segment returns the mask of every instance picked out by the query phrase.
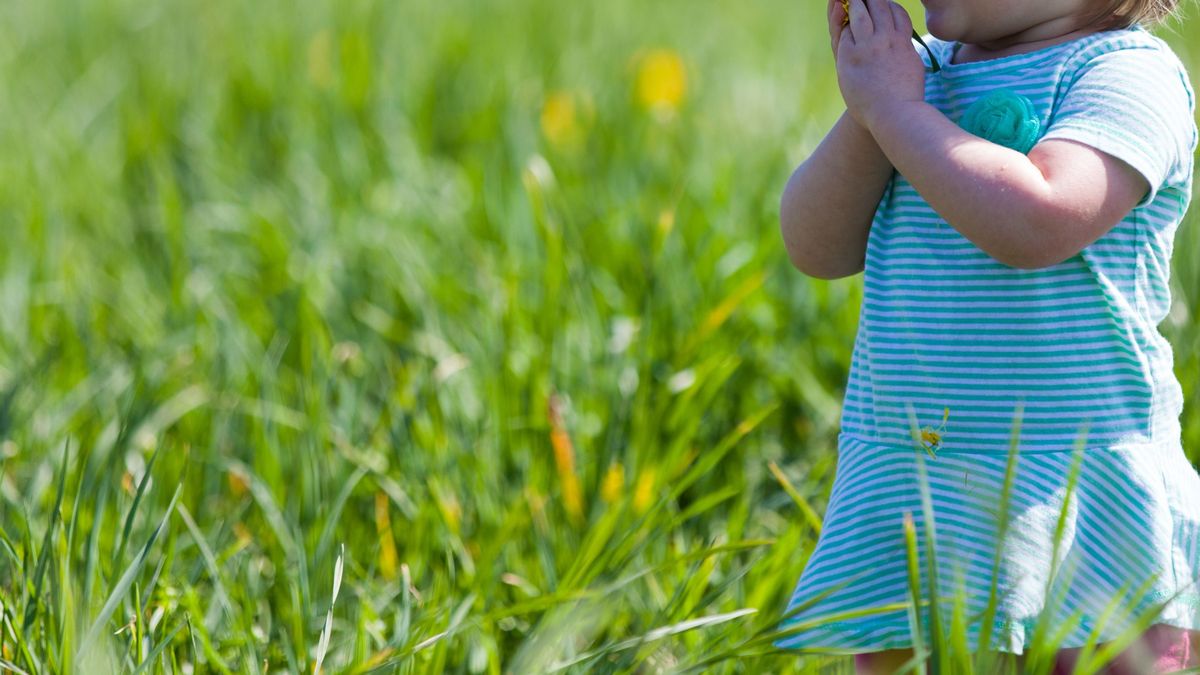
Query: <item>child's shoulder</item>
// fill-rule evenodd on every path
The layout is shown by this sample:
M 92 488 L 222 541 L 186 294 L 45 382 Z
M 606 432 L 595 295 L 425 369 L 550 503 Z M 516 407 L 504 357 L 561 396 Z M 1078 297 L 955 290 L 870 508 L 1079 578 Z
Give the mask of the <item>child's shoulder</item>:
M 1127 28 L 1097 32 L 1077 39 L 1069 43 L 1074 48 L 1067 51 L 1076 60 L 1087 60 L 1113 52 L 1133 52 L 1142 57 L 1160 58 L 1173 65 L 1182 65 L 1181 61 L 1169 43 L 1138 24 Z
M 1147 62 L 1157 62 L 1160 66 L 1186 72 L 1184 64 L 1169 43 L 1138 24 L 1126 28 L 1102 31 L 1087 35 L 1040 50 L 1034 53 L 1057 57 L 1070 71 L 1100 56 L 1114 52 L 1126 52 L 1118 58 L 1129 58 Z M 949 63 L 958 42 L 944 40 L 927 33 L 921 36 L 939 63 Z M 922 50 L 918 50 L 926 64 L 930 65 L 928 57 Z
M 1128 28 L 1095 33 L 1078 39 L 1065 56 L 1062 71 L 1066 77 L 1073 77 L 1102 63 L 1107 66 L 1104 72 L 1110 77 L 1124 82 L 1141 81 L 1143 88 L 1153 82 L 1163 87 L 1174 88 L 1181 87 L 1186 90 L 1189 101 L 1195 99 L 1186 65 L 1168 42 L 1138 24 Z

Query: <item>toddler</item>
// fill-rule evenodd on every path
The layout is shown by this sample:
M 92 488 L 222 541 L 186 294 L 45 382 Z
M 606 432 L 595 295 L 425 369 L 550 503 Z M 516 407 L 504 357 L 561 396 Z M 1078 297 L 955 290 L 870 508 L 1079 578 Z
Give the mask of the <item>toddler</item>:
M 1190 201 L 1197 136 L 1194 95 L 1186 69 L 1167 44 L 1146 29 L 1174 13 L 1173 0 L 923 0 L 929 34 L 916 45 L 907 11 L 889 0 L 848 0 L 829 0 L 827 13 L 839 84 L 847 109 L 812 155 L 794 171 L 781 200 L 781 233 L 792 263 L 808 276 L 831 280 L 864 271 L 862 307 L 842 413 L 836 473 L 822 531 L 790 600 L 777 647 L 854 654 L 858 673 L 890 673 L 914 655 L 904 518 L 909 514 L 919 538 L 920 628 L 929 645 L 931 581 L 943 600 L 964 593 L 969 650 L 1005 651 L 1023 664 L 1042 617 L 1059 651 L 1040 672 L 1069 672 L 1090 636 L 1102 644 L 1127 634 L 1137 618 L 1154 616 L 1151 626 L 1109 665 L 1108 672 L 1165 672 L 1197 664 L 1188 633 L 1200 629 L 1200 476 L 1183 453 L 1179 418 L 1184 404 L 1170 346 L 1158 329 L 1171 307 L 1169 279 L 1174 236 Z M 927 541 L 919 477 L 927 478 L 935 540 Z M 1011 447 L 1016 477 L 1004 486 Z M 938 607 L 944 627 L 952 605 Z

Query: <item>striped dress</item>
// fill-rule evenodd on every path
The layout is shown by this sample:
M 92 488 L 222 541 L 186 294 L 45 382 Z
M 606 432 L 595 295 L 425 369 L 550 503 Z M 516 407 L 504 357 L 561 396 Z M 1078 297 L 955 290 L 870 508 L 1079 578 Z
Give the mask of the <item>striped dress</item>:
M 960 43 L 924 38 L 943 69 L 927 73 L 925 99 L 959 125 L 979 100 L 1001 90 L 1024 102 L 1038 139 L 1071 139 L 1116 156 L 1145 176 L 1151 189 L 1121 222 L 1078 254 L 1048 268 L 1019 270 L 996 261 L 940 218 L 901 174 L 893 174 L 873 219 L 866 250 L 863 303 L 844 400 L 835 477 L 820 535 L 777 628 L 793 631 L 772 643 L 779 648 L 846 654 L 912 647 L 914 626 L 928 637 L 931 619 L 928 604 L 911 619 L 904 515 L 910 513 L 918 536 L 919 584 L 926 603 L 934 576 L 945 627 L 957 592 L 963 596 L 969 649 L 976 651 L 994 582 L 995 614 L 989 631 L 991 648 L 1018 654 L 1033 646 L 1040 616 L 1062 648 L 1115 639 L 1139 616 L 1159 611 L 1155 622 L 1200 631 L 1200 477 L 1183 452 L 1179 419 L 1184 402 L 1170 346 L 1157 327 L 1171 312 L 1169 277 L 1174 235 L 1189 204 L 1197 141 L 1194 94 L 1185 68 L 1165 42 L 1136 26 L 1094 34 L 1027 53 L 977 62 L 951 63 Z M 1006 465 L 1013 438 L 1017 450 L 1006 518 L 1000 516 Z M 929 495 L 935 574 L 930 574 L 922 479 Z M 1072 499 L 1066 499 L 1072 468 L 1077 472 Z M 991 116 L 999 124 L 1015 113 L 1002 110 Z

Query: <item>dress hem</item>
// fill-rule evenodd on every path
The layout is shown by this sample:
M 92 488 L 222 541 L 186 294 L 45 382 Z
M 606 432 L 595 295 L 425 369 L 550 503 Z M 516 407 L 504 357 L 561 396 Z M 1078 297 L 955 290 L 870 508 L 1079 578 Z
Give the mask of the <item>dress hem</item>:
M 871 437 L 854 432 L 841 431 L 838 435 L 839 448 L 846 440 L 877 449 L 891 450 L 924 451 L 928 456 L 953 455 L 970 455 L 1007 456 L 1011 448 L 1006 447 L 1002 450 L 992 449 L 951 448 L 945 447 L 927 449 L 915 444 L 906 445 L 885 439 Z M 1083 453 L 1104 452 L 1126 452 L 1142 450 L 1148 450 L 1161 452 L 1172 451 L 1177 447 L 1182 449 L 1181 441 L 1167 446 L 1160 442 L 1117 442 L 1111 444 L 1087 446 L 1083 448 Z M 1023 448 L 1018 445 L 1017 454 L 1021 455 L 1070 453 L 1079 451 L 1076 447 L 1048 449 L 1032 448 Z
M 894 649 L 913 649 L 911 619 L 905 610 L 895 610 L 905 614 L 899 617 L 836 621 L 815 625 L 807 632 L 821 635 L 804 641 L 793 636 L 773 641 L 772 645 L 783 650 L 848 655 Z M 1025 653 L 1032 645 L 1030 641 L 1040 619 L 1034 617 L 1020 620 L 997 618 L 993 623 L 992 650 L 1020 655 Z M 1178 593 L 1172 602 L 1164 605 L 1153 625 L 1166 625 L 1188 631 L 1200 632 L 1200 593 Z M 1096 622 L 1086 617 L 1079 619 L 1077 629 L 1055 649 L 1081 648 L 1096 629 Z M 1100 629 L 1098 643 L 1108 642 L 1119 636 L 1126 629 L 1108 622 Z M 968 642 L 973 651 L 978 648 L 980 622 L 973 622 L 968 629 Z M 1161 603 L 1173 594 L 1155 592 L 1150 595 L 1149 603 Z M 926 615 L 922 627 L 923 634 L 929 634 L 929 623 Z M 779 626 L 786 630 L 788 623 Z M 947 624 L 950 617 L 944 614 Z

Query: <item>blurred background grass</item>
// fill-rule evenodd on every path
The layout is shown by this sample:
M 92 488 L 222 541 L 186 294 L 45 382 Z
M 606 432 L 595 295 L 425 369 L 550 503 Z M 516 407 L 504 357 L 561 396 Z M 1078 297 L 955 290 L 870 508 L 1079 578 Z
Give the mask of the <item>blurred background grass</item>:
M 0 221 L 8 241 L 0 252 L 0 661 L 25 672 L 547 672 L 665 672 L 725 653 L 712 670 L 807 673 L 848 659 L 775 653 L 746 640 L 775 623 L 813 545 L 833 472 L 835 436 L 861 296 L 861 278 L 815 281 L 790 268 L 778 234 L 777 200 L 785 180 L 842 112 L 820 3 L 464 1 L 355 2 L 51 0 L 0 4 Z M 1193 462 L 1200 456 L 1197 223 L 1194 208 L 1175 242 L 1175 308 L 1162 329 L 1176 348 L 1176 369 L 1188 398 L 1184 433 Z M 1200 28 L 1177 25 L 1157 31 L 1200 73 Z

